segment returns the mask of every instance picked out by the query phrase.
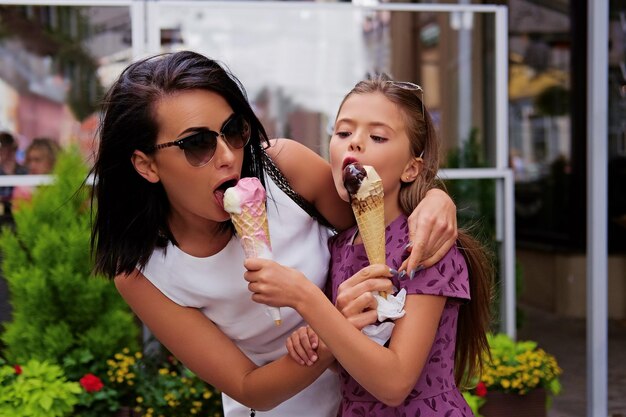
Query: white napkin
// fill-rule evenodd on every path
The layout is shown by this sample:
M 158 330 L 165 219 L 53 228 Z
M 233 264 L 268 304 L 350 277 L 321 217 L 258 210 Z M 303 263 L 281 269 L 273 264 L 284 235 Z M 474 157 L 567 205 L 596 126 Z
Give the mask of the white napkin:
M 362 333 L 369 337 L 369 338 L 377 343 L 382 346 L 390 339 L 395 323 L 391 322 L 384 322 L 377 325 L 373 325 L 375 324 L 365 326 L 362 330 Z
M 406 299 L 406 289 L 402 288 L 396 295 L 389 295 L 385 298 L 374 292 L 374 296 L 378 303 L 377 309 L 378 319 L 381 322 L 389 318 L 394 320 L 403 317 L 405 314 L 404 307 Z
M 382 323 L 375 325 L 374 324 L 366 326 L 362 329 L 362 332 L 378 344 L 383 345 L 390 339 L 395 323 L 383 321 L 389 318 L 394 320 L 403 317 L 405 314 L 404 307 L 406 299 L 406 289 L 402 289 L 395 295 L 389 295 L 385 298 L 374 292 L 374 296 L 378 303 L 377 309 L 378 319 Z

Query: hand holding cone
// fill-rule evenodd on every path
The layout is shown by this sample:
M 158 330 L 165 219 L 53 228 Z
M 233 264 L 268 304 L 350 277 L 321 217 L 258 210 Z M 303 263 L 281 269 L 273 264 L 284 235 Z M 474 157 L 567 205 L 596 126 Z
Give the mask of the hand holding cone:
M 230 215 L 245 254 L 246 258 L 257 258 L 272 259 L 272 254 L 266 208 L 266 192 L 259 180 L 254 177 L 240 179 L 236 185 L 227 189 L 224 194 L 224 208 Z M 281 325 L 280 308 L 267 306 L 268 312 L 274 321 L 276 325 Z

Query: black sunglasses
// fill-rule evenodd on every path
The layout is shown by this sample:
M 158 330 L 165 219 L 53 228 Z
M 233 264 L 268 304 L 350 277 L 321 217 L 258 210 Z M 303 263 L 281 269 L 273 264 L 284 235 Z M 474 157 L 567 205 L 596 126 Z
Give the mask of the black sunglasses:
M 217 146 L 218 137 L 222 138 L 228 146 L 234 149 L 240 149 L 246 146 L 250 139 L 251 133 L 250 124 L 242 115 L 232 114 L 223 124 L 219 133 L 208 129 L 196 132 L 175 141 L 159 144 L 151 147 L 150 151 L 155 151 L 173 146 L 177 146 L 184 151 L 185 158 L 189 164 L 195 167 L 201 167 L 210 162 L 215 154 Z

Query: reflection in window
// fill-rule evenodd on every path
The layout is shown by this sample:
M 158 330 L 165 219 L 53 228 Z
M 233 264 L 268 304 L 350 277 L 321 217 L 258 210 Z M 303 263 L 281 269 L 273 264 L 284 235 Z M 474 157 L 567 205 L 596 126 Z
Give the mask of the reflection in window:
M 27 147 L 37 138 L 48 138 L 58 145 L 78 144 L 85 155 L 89 156 L 93 151 L 98 118 L 98 104 L 106 88 L 131 60 L 130 12 L 127 7 L 21 6 L 1 5 L 0 10 L 0 105 L 0 131 L 10 133 L 15 139 L 17 147 L 15 157 L 19 164 L 25 164 Z
M 50 137 L 63 145 L 83 139 L 93 139 L 92 118 L 95 114 L 104 90 L 121 68 L 130 61 L 130 15 L 127 7 L 7 6 L 0 6 L 0 57 L 3 64 L 0 68 L 0 90 L 4 92 L 0 107 L 0 129 L 9 131 L 17 137 L 20 151 L 19 156 L 23 158 L 23 151 L 34 137 Z
M 516 181 L 515 204 L 517 235 L 519 241 L 548 242 L 566 241 L 571 229 L 567 222 L 570 217 L 563 212 L 569 210 L 572 156 L 571 107 L 571 50 L 572 46 L 570 14 L 568 9 L 558 2 L 550 5 L 520 0 L 509 0 L 509 129 L 510 150 L 509 161 Z

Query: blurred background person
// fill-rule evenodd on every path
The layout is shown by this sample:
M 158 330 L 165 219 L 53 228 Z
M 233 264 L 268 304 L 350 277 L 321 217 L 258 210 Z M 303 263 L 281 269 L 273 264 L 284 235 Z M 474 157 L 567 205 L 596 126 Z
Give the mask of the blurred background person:
M 25 154 L 25 162 L 27 173 L 31 175 L 44 175 L 52 173 L 60 147 L 57 142 L 49 138 L 35 138 L 27 148 Z M 35 190 L 36 186 L 16 186 L 12 193 L 12 199 L 17 208 L 22 201 L 30 201 Z
M 55 165 L 57 154 L 60 148 L 58 144 L 54 140 L 47 138 L 35 138 L 25 151 L 25 163 L 28 173 L 34 175 L 42 175 L 51 173 Z
M 7 132 L 0 132 L 0 175 L 22 175 L 27 173 L 27 169 L 16 161 L 17 144 L 13 135 Z M 0 207 L 2 220 L 4 221 L 11 218 L 11 209 L 14 187 L 10 186 L 6 186 L 4 187 L 0 187 L 0 198 L 1 202 Z

